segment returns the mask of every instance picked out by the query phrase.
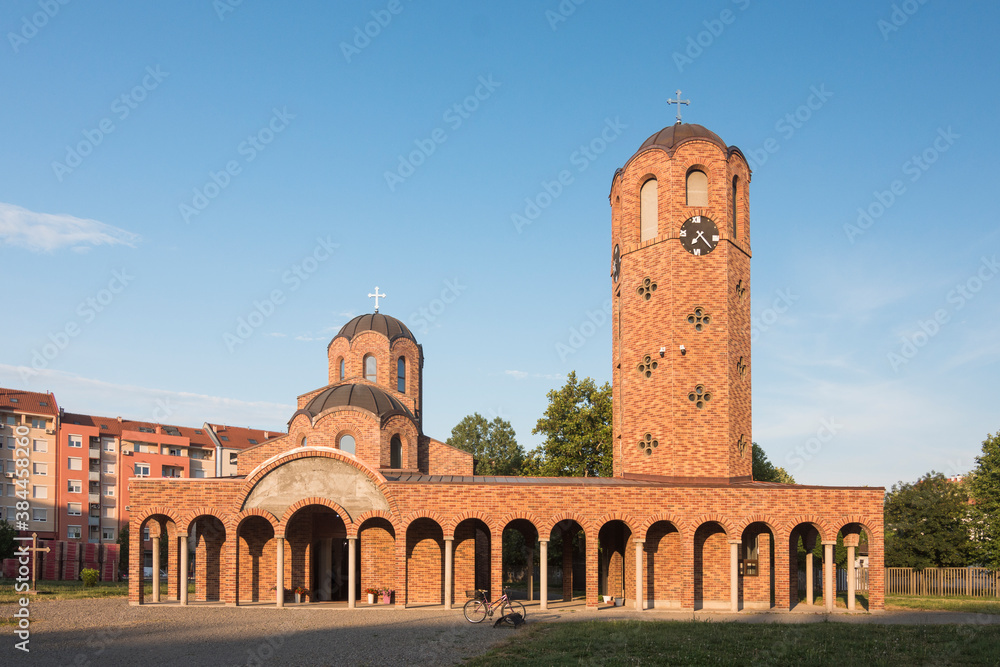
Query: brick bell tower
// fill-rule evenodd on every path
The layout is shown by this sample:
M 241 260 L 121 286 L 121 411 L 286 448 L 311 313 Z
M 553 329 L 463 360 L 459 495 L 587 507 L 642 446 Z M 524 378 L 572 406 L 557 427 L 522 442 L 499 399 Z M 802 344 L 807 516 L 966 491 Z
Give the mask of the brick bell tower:
M 614 176 L 610 196 L 612 215 L 613 371 L 613 439 L 615 476 L 673 478 L 678 480 L 727 481 L 750 480 L 752 465 L 751 401 L 749 167 L 741 151 L 701 125 L 681 123 L 678 113 L 678 123 L 651 136 Z

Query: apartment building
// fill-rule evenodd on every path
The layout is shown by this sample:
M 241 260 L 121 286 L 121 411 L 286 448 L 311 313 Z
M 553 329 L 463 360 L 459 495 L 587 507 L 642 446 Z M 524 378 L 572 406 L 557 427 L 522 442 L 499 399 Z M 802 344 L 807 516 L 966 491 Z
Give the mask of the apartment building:
M 0 439 L 3 443 L 0 464 L 3 472 L 2 517 L 27 532 L 35 532 L 43 539 L 55 539 L 57 532 L 57 458 L 56 435 L 58 427 L 58 407 L 53 393 L 42 393 L 0 388 Z M 29 503 L 27 522 L 17 520 L 17 503 L 23 499 Z M 18 473 L 17 458 L 28 460 L 27 477 Z M 26 438 L 27 458 L 16 446 L 17 440 Z M 26 480 L 22 486 L 20 479 Z
M 239 452 L 262 443 L 270 439 L 285 435 L 286 433 L 217 424 L 211 424 L 207 422 L 202 426 L 214 443 L 216 450 L 216 467 L 214 477 L 229 477 L 237 475 L 237 457 Z

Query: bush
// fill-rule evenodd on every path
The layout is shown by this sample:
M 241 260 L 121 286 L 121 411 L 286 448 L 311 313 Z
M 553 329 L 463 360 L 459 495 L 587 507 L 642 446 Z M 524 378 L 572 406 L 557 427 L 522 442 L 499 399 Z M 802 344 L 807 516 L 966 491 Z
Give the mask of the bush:
M 99 579 L 99 571 L 91 568 L 86 568 L 81 571 L 81 576 L 85 587 L 92 587 L 96 585 Z

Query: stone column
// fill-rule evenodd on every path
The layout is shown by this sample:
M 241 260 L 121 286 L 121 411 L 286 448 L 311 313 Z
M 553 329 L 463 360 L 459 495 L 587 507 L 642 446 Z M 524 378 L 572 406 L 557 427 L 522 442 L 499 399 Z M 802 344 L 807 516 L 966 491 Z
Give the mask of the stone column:
M 453 537 L 444 539 L 444 547 L 445 551 L 444 558 L 445 564 L 444 579 L 444 608 L 449 611 L 452 607 L 454 577 L 453 554 L 454 550 L 453 545 L 454 541 Z
M 332 599 L 332 591 L 331 587 L 332 581 L 333 559 L 333 537 L 320 538 L 319 545 L 319 570 L 318 574 L 319 588 L 317 592 L 317 597 L 321 600 L 328 601 Z
M 534 548 L 528 548 L 527 551 L 528 573 L 527 590 L 527 601 L 531 602 L 534 598 Z
M 814 604 L 814 556 L 812 551 L 808 551 L 806 555 L 805 567 L 806 581 L 806 604 L 810 606 Z
M 635 564 L 635 572 L 636 594 L 635 607 L 637 611 L 642 611 L 645 607 L 645 595 L 643 589 L 643 557 L 644 541 L 639 540 L 635 540 L 636 549 L 635 554 L 636 563 Z
M 824 597 L 825 607 L 827 612 L 833 612 L 835 605 L 836 586 L 834 569 L 833 552 L 836 541 L 830 542 L 823 542 L 824 550 L 823 576 L 824 578 Z
M 356 562 L 357 538 L 348 538 L 348 608 L 356 608 Z
M 741 541 L 730 541 L 730 599 L 730 608 L 732 612 L 739 612 L 739 556 Z
M 547 610 L 548 592 L 548 540 L 539 540 L 540 552 L 540 593 L 539 598 L 541 610 Z
M 155 536 L 151 538 L 152 542 L 152 602 L 160 602 L 160 536 Z
M 847 568 L 847 607 L 849 611 L 854 611 L 856 606 L 856 570 L 854 566 L 855 554 L 855 546 L 847 546 L 847 560 L 846 564 Z
M 187 533 L 177 535 L 180 549 L 179 584 L 179 599 L 181 605 L 188 605 L 188 554 Z
M 281 608 L 284 604 L 284 550 L 285 537 L 276 537 L 276 607 Z

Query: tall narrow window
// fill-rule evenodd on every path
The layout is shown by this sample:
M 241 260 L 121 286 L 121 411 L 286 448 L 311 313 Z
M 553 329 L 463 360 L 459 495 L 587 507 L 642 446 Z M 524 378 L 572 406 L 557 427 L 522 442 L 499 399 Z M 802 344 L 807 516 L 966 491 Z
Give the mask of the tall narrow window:
M 644 183 L 640 190 L 640 241 L 645 241 L 656 237 L 658 233 L 658 186 L 656 178 L 651 178 Z
M 687 206 L 708 206 L 708 179 L 706 173 L 700 170 L 696 169 L 689 172 L 687 179 Z
M 731 237 L 734 242 L 738 240 L 737 224 L 738 188 L 738 177 L 734 176 L 732 181 L 731 202 Z
M 390 467 L 396 469 L 402 468 L 402 444 L 398 435 L 394 435 L 391 440 L 390 449 Z
M 371 355 L 367 355 L 364 359 L 364 365 L 365 379 L 373 383 L 377 383 L 377 363 L 375 357 Z
M 398 357 L 397 366 L 397 391 L 404 394 L 406 390 L 406 362 L 405 357 Z
M 346 375 L 345 368 L 345 362 L 344 358 L 340 358 L 339 363 L 339 379 L 344 380 Z
M 343 451 L 351 454 L 355 454 L 356 446 L 355 438 L 352 435 L 346 434 L 340 437 L 339 448 Z

